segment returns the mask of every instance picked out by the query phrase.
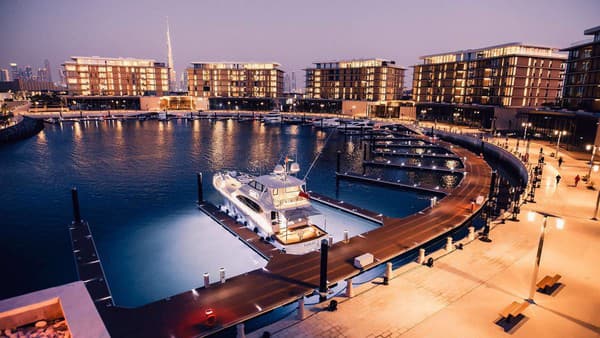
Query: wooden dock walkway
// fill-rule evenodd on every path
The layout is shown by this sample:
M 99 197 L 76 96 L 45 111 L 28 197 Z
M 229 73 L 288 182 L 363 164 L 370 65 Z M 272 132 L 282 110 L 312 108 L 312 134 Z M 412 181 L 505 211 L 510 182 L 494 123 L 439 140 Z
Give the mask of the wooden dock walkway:
M 336 173 L 336 177 L 339 179 L 344 179 L 354 181 L 356 181 L 378 185 L 398 188 L 400 189 L 428 193 L 445 195 L 450 193 L 450 190 L 442 188 L 439 188 L 414 184 L 401 183 L 400 181 L 390 181 L 375 177 L 353 173 L 346 172 L 344 173 Z
M 433 171 L 447 173 L 464 173 L 463 169 L 459 168 L 453 169 L 441 166 L 430 166 L 405 164 L 401 163 L 396 163 L 389 161 L 383 161 L 371 160 L 369 161 L 363 161 L 363 165 L 371 166 L 375 166 L 399 169 L 406 170 L 414 170 Z
M 83 281 L 92 299 L 97 307 L 113 306 L 112 296 L 108 285 L 105 276 L 88 223 L 84 221 L 82 222 L 73 222 L 69 227 L 69 231 L 79 279 Z
M 214 284 L 207 288 L 198 288 L 134 309 L 129 309 L 116 306 L 103 308 L 99 311 L 112 337 L 142 336 L 147 337 L 191 337 L 208 335 L 237 324 L 310 294 L 319 286 L 320 253 L 312 252 L 301 256 L 276 254 L 271 257 L 266 267 L 229 279 L 223 284 Z M 362 272 L 352 265 L 353 258 L 366 253 L 374 254 L 375 264 L 381 264 L 440 236 L 452 229 L 465 225 L 482 206 L 477 204 L 475 213 L 471 213 L 471 201 L 480 196 L 487 197 L 491 173 L 491 169 L 484 160 L 460 147 L 453 147 L 456 154 L 462 158 L 467 172 L 460 184 L 435 206 L 404 218 L 384 218 L 384 225 L 353 238 L 348 243 L 337 242 L 329 249 L 327 278 L 330 284 L 345 280 Z M 216 325 L 206 326 L 205 310 L 211 308 L 216 316 Z
M 386 217 L 380 213 L 376 213 L 376 212 L 353 205 L 346 202 L 337 200 L 315 192 L 309 190 L 309 195 L 310 199 L 330 206 L 344 211 L 362 218 L 372 221 L 376 223 L 383 224 Z
M 231 217 L 212 204 L 206 202 L 198 204 L 198 208 L 222 226 L 237 238 L 243 242 L 260 255 L 267 260 L 269 260 L 276 255 L 281 254 L 279 250 L 269 243 L 263 240 L 255 233 L 247 227 L 237 222 Z
M 424 158 L 428 158 L 447 159 L 460 160 L 459 156 L 449 153 L 442 154 L 434 153 L 426 153 L 420 154 L 407 152 L 395 151 L 396 150 L 390 151 L 386 151 L 374 150 L 370 153 L 374 155 L 386 156 L 409 157 Z

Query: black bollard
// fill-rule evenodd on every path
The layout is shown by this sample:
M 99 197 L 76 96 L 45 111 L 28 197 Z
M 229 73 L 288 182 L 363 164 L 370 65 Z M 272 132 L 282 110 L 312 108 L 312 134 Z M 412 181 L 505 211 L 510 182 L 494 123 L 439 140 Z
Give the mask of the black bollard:
M 327 297 L 327 274 L 328 252 L 329 247 L 327 238 L 321 241 L 321 256 L 320 275 L 319 298 L 319 302 L 325 301 Z
M 200 172 L 198 173 L 197 174 L 197 190 L 198 199 L 197 203 L 200 204 L 203 202 L 203 192 L 202 173 Z
M 79 202 L 78 197 L 78 192 L 76 187 L 72 188 L 72 199 L 73 209 L 74 223 L 76 224 L 80 224 L 82 220 L 81 218 Z
M 336 154 L 336 172 L 339 173 L 340 173 L 340 165 L 341 151 L 338 150 Z

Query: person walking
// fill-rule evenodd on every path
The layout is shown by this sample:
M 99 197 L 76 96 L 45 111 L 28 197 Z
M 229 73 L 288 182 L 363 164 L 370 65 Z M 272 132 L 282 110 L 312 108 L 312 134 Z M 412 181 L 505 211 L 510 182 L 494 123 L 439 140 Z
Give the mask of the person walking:
M 580 180 L 581 179 L 579 175 L 577 174 L 575 178 L 575 186 L 576 188 Z
M 560 158 L 559 156 L 558 163 L 558 167 L 560 168 L 563 162 L 563 160 L 562 155 Z
M 558 185 L 561 179 L 561 178 L 560 174 L 557 174 L 556 177 L 556 185 Z

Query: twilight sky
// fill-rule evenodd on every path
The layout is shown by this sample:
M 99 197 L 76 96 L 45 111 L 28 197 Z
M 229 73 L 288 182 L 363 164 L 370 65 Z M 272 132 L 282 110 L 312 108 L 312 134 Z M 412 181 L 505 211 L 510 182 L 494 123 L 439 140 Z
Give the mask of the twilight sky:
M 560 47 L 585 38 L 582 30 L 600 25 L 600 0 L 426 0 L 400 1 L 368 0 L 364 1 L 312 0 L 183 0 L 179 1 L 151 0 L 0 0 L 0 39 L 2 46 L 0 53 L 0 68 L 7 68 L 10 62 L 41 67 L 45 58 L 49 58 L 56 80 L 58 66 L 71 56 L 98 56 L 150 58 L 166 63 L 166 15 L 170 21 L 175 67 L 178 74 L 193 61 L 277 61 L 286 72 L 296 72 L 298 87 L 302 87 L 303 69 L 313 62 L 352 58 L 378 57 L 395 60 L 397 64 L 408 67 L 419 62 L 418 56 L 434 53 L 481 47 L 515 41 Z

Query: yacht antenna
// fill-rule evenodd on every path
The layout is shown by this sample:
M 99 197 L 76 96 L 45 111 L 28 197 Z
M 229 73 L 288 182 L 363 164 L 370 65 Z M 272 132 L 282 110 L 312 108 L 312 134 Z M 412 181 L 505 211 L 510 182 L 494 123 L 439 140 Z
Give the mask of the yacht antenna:
M 323 150 L 331 136 L 335 133 L 334 132 L 330 132 L 324 143 L 311 164 L 304 177 L 303 178 L 304 181 L 314 166 L 316 162 L 319 158 L 322 153 Z

